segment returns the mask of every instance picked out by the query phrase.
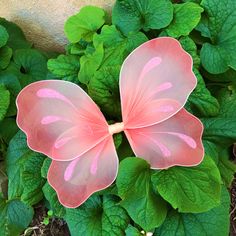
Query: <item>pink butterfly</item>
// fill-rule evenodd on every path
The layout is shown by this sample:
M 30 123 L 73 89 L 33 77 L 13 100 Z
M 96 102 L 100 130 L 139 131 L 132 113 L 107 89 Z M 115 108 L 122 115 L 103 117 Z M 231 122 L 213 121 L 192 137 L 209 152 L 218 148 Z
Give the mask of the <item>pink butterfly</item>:
M 56 191 L 61 204 L 71 208 L 78 207 L 94 192 L 107 188 L 116 179 L 119 161 L 113 141 L 112 135 L 124 131 L 135 155 L 144 159 L 149 163 L 153 169 L 164 169 L 175 165 L 184 166 L 193 166 L 198 164 L 203 160 L 204 151 L 201 139 L 203 130 L 203 126 L 198 119 L 186 111 L 183 107 L 188 97 L 195 87 L 197 82 L 192 70 L 192 60 L 189 54 L 184 51 L 178 41 L 172 38 L 164 37 L 146 42 L 133 51 L 124 62 L 120 74 L 120 91 L 123 122 L 109 125 L 98 107 L 80 87 L 72 83 L 58 80 L 50 80 L 35 82 L 24 88 L 17 97 L 17 104 L 18 110 L 17 121 L 18 125 L 27 135 L 28 146 L 33 150 L 45 154 L 53 160 L 48 172 L 48 182 Z

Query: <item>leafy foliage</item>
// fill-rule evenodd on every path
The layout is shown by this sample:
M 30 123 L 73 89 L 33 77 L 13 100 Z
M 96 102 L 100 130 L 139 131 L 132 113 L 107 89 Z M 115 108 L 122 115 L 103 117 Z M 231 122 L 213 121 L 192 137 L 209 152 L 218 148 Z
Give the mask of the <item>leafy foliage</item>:
M 19 133 L 15 118 L 16 110 L 15 101 L 16 97 L 22 88 L 28 84 L 37 80 L 46 79 L 48 73 L 47 68 L 47 58 L 39 51 L 31 48 L 31 43 L 27 42 L 23 33 L 18 26 L 0 17 L 0 174 L 0 235 L 20 235 L 25 228 L 31 223 L 34 213 L 32 206 L 42 200 L 43 196 L 42 188 L 45 181 L 41 176 L 41 166 L 45 157 L 30 150 L 27 145 L 25 136 L 20 130 Z M 8 189 L 5 184 L 6 179 L 8 182 Z
M 0 235 L 6 236 L 9 235 L 19 235 L 30 223 L 33 217 L 33 208 L 27 205 L 21 201 L 19 200 L 12 200 L 7 202 L 3 199 L 0 198 Z
M 25 36 L 23 32 L 17 25 L 12 22 L 10 22 L 5 19 L 0 17 L 0 25 L 4 27 L 7 31 L 9 36 L 7 43 L 5 44 L 14 50 L 13 51 L 17 50 L 18 49 L 22 49 L 31 48 L 32 44 L 26 40 Z
M 0 121 L 4 118 L 7 112 L 8 106 L 9 108 L 10 100 L 10 95 L 9 91 L 5 88 L 6 87 L 0 84 L 0 92 L 1 96 L 0 105 Z
M 152 29 L 160 29 L 166 27 L 171 21 L 173 17 L 173 6 L 169 0 L 164 0 L 154 1 L 156 0 L 145 1 L 137 0 L 139 1 L 131 0 L 117 0 L 114 6 L 112 14 L 112 23 L 118 27 L 123 33 L 127 35 L 131 32 L 137 32 L 142 29 L 145 31 Z
M 170 210 L 166 219 L 162 226 L 155 231 L 154 236 L 172 236 L 174 231 L 176 235 L 187 236 L 192 235 L 207 236 L 224 235 L 228 235 L 229 221 L 229 208 L 230 200 L 229 196 L 228 191 L 224 188 L 221 195 L 221 205 L 205 213 L 195 214 L 178 213 L 178 212 L 174 210 Z
M 236 69 L 236 57 L 234 52 L 236 48 L 236 36 L 235 38 L 236 30 L 236 17 L 235 13 L 236 9 L 236 5 L 234 0 L 202 0 L 201 4 L 205 10 L 206 16 L 202 18 L 201 23 L 198 28 L 198 29 L 204 37 L 210 38 L 211 42 L 207 42 L 203 44 L 201 51 L 201 57 L 202 63 L 205 69 L 209 72 L 215 74 L 226 72 L 230 68 Z
M 0 26 L 0 48 L 6 45 L 7 41 L 8 41 L 9 37 L 7 30 L 1 25 Z
M 49 59 L 47 65 L 48 65 L 48 69 L 56 76 L 65 80 L 72 81 L 76 81 L 78 76 L 79 68 L 80 70 L 79 58 L 75 55 L 60 55 L 55 59 Z
M 178 208 L 179 212 L 187 212 L 197 213 L 207 211 L 219 205 L 220 201 L 221 189 L 221 179 L 219 171 L 216 165 L 213 160 L 209 157 L 205 155 L 203 162 L 199 165 L 195 167 L 172 167 L 167 170 L 163 170 L 158 172 L 154 174 L 152 180 L 154 185 L 157 189 L 161 196 L 171 204 L 174 209 Z
M 46 182 L 42 189 L 45 197 L 49 203 L 50 207 L 53 211 L 55 216 L 59 217 L 61 218 L 65 216 L 66 210 L 59 202 L 57 196 L 57 195 L 53 188 Z
M 119 235 L 125 235 L 125 230 L 127 227 L 129 222 L 129 218 L 125 210 L 120 206 L 116 203 L 120 200 L 116 197 L 108 195 L 104 195 L 102 200 L 99 196 L 94 196 L 87 200 L 84 205 L 77 209 L 67 209 L 65 218 L 68 224 L 72 236 L 81 235 L 101 236 L 108 235 L 114 236 Z
M 39 202 L 43 198 L 42 191 L 42 187 L 45 181 L 41 176 L 41 167 L 43 163 L 45 157 L 35 152 L 31 151 L 28 147 L 26 142 L 26 138 L 23 132 L 19 131 L 10 142 L 6 158 L 7 164 L 7 173 L 9 182 L 8 183 L 8 196 L 10 199 L 19 198 L 23 201 L 27 203 L 32 205 Z
M 220 156 L 219 160 L 217 164 L 224 183 L 227 187 L 230 187 L 234 177 L 234 175 L 236 171 L 236 166 L 230 159 L 230 149 L 224 149 L 226 150 L 221 151 L 219 155 L 221 155 Z
M 165 220 L 167 210 L 166 205 L 162 198 L 154 192 L 152 188 L 151 179 L 151 175 L 150 166 L 142 159 L 132 158 L 127 158 L 121 162 L 117 179 L 118 194 L 122 199 L 121 205 L 126 209 L 133 220 L 143 228 L 146 230 L 150 230 L 154 228 L 159 226 Z
M 159 236 L 188 235 L 210 236 L 215 235 L 228 236 L 229 222 L 229 197 L 226 187 L 230 187 L 236 170 L 236 166 L 232 159 L 232 146 L 236 141 L 236 88 L 235 84 L 236 72 L 236 36 L 236 4 L 234 0 L 184 0 L 180 1 L 158 0 L 117 0 L 114 5 L 111 20 L 104 9 L 92 6 L 83 7 L 79 13 L 69 18 L 65 25 L 65 33 L 70 43 L 66 47 L 66 54 L 53 54 L 43 53 L 36 49 L 26 39 L 21 29 L 15 24 L 0 17 L 0 221 L 0 235 L 19 235 L 30 223 L 34 214 L 32 206 L 40 202 L 53 211 L 53 217 L 63 218 L 67 222 L 72 235 L 116 235 L 139 236 L 149 231 Z M 114 135 L 114 140 L 120 161 L 119 173 L 117 179 L 110 188 L 93 194 L 83 205 L 76 209 L 67 209 L 61 205 L 54 190 L 47 181 L 47 173 L 51 160 L 29 149 L 24 135 L 16 126 L 16 112 L 15 99 L 22 88 L 30 83 L 49 78 L 67 80 L 79 84 L 95 101 L 109 121 L 116 122 L 121 120 L 121 110 L 119 92 L 119 73 L 123 62 L 129 53 L 147 40 L 163 36 L 175 37 L 193 58 L 193 67 L 198 83 L 185 106 L 188 111 L 201 119 L 204 125 L 203 139 L 205 150 L 205 160 L 198 166 L 189 168 L 185 167 L 173 167 L 166 170 L 151 170 L 149 165 L 142 158 L 135 158 L 128 142 L 123 134 Z
M 6 46 L 1 48 L 0 49 L 0 58 L 1 56 L 0 67 L 1 69 L 5 69 L 9 64 L 12 56 L 12 49 L 10 47 Z
M 186 106 L 189 110 L 191 112 L 198 115 L 200 117 L 209 117 L 216 116 L 219 114 L 219 110 L 220 108 L 219 103 L 216 98 L 212 96 L 210 92 L 206 87 L 205 83 L 201 75 L 198 70 L 195 69 L 194 71 L 198 81 L 198 83 L 195 89 L 191 94 L 187 103 Z
M 108 66 L 101 69 L 94 75 L 90 81 L 88 89 L 88 91 L 90 95 L 97 104 L 101 107 L 104 112 L 108 114 L 112 114 L 116 117 L 119 117 L 121 114 L 119 88 L 119 83 L 118 83 L 120 67 Z
M 177 38 L 181 36 L 186 36 L 196 27 L 199 22 L 201 17 L 201 13 L 203 12 L 203 8 L 202 8 L 197 4 L 190 2 L 186 3 L 180 4 L 174 4 L 174 16 L 173 20 L 170 24 L 166 29 L 165 31 L 167 34 L 169 36 Z
M 94 33 L 105 23 L 105 11 L 99 8 L 92 6 L 88 6 L 83 8 L 82 8 L 79 13 L 75 15 L 70 17 L 67 21 L 65 25 L 65 32 L 68 38 L 72 43 L 76 43 L 83 39 L 87 41 L 91 41 Z

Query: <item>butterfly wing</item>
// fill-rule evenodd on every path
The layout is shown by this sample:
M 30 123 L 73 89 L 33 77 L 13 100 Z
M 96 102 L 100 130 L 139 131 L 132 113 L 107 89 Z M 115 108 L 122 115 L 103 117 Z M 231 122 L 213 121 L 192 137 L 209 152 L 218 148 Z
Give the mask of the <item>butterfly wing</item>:
M 152 168 L 157 169 L 162 169 L 170 167 L 175 165 L 186 166 L 193 166 L 198 164 L 202 161 L 204 154 L 204 150 L 203 145 L 201 140 L 203 131 L 203 126 L 201 122 L 194 116 L 189 113 L 184 109 L 181 109 L 179 112 L 170 118 L 160 123 L 151 126 L 135 129 L 130 129 L 125 131 L 126 135 L 135 154 L 139 157 L 141 157 L 146 160 L 150 164 Z
M 108 125 L 103 115 L 97 106 L 83 90 L 78 86 L 69 82 L 57 80 L 46 80 L 44 81 L 36 82 L 29 85 L 22 90 L 18 96 L 16 101 L 18 109 L 17 120 L 18 125 L 26 134 L 29 147 L 34 150 L 42 153 L 57 161 L 68 161 L 74 159 L 87 151 L 102 141 L 109 135 L 108 130 Z
M 120 75 L 120 89 L 123 121 L 127 129 L 143 127 L 161 122 L 177 113 L 184 105 L 189 95 L 196 86 L 197 81 L 192 71 L 192 60 L 190 55 L 183 50 L 179 42 L 173 38 L 163 37 L 148 41 L 133 51 L 127 58 L 123 64 Z
M 189 95 L 196 86 L 197 81 L 192 70 L 192 59 L 190 55 L 183 50 L 179 42 L 172 38 L 164 37 L 151 40 L 143 44 L 130 54 L 123 64 L 120 76 L 120 88 L 123 120 L 125 128 L 125 132 L 133 150 L 137 156 L 141 157 L 149 162 L 152 168 L 167 168 L 174 165 L 189 166 L 196 165 L 202 161 L 204 151 L 201 139 L 203 128 L 201 122 L 196 118 L 183 109 L 182 109 Z
M 56 191 L 60 201 L 62 205 L 70 208 L 74 208 L 80 205 L 93 193 L 97 191 L 105 188 L 112 184 L 115 179 L 117 175 L 118 165 L 118 159 L 114 145 L 112 137 L 111 136 L 106 138 L 100 143 L 81 156 L 71 161 L 52 161 L 51 165 L 48 172 L 48 180 L 50 184 Z

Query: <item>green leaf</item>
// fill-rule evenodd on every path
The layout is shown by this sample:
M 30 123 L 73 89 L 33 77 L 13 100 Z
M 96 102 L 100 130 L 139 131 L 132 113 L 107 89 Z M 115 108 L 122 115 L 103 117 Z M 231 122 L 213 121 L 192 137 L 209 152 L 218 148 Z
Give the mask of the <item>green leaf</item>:
M 220 107 L 218 102 L 216 98 L 212 96 L 210 92 L 206 87 L 205 83 L 201 75 L 198 70 L 194 70 L 194 72 L 198 81 L 198 83 L 196 87 L 192 93 L 191 94 L 188 100 L 186 105 L 190 107 L 191 111 L 199 117 L 205 116 L 203 117 L 215 116 L 219 114 L 219 111 Z
M 51 210 L 50 209 L 47 213 L 48 216 L 51 217 L 53 216 L 53 211 Z
M 104 189 L 94 193 L 93 196 L 109 195 L 107 194 L 112 195 L 118 196 L 118 193 L 117 188 L 115 183 L 113 184 L 108 187 Z
M 10 93 L 10 104 L 7 112 L 7 116 L 12 116 L 16 115 L 16 105 L 15 103 L 16 97 L 20 91 L 21 90 L 21 86 L 19 81 L 15 75 L 4 71 L 3 73 L 0 73 L 0 86 L 2 85 L 6 87 L 6 88 Z
M 149 164 L 141 158 L 130 157 L 123 160 L 120 164 L 119 171 L 117 179 L 117 183 L 118 193 L 122 200 L 121 204 L 127 211 L 132 219 L 144 229 L 148 231 L 156 227 L 160 226 L 163 222 L 166 216 L 167 211 L 165 202 L 160 196 L 156 195 L 152 189 L 151 178 L 151 172 Z
M 65 219 L 68 224 L 70 231 L 72 236 L 84 235 L 95 236 L 107 236 L 105 235 L 114 236 L 125 236 L 125 230 L 129 223 L 129 218 L 126 212 L 118 203 L 119 199 L 117 197 L 110 195 L 104 195 L 102 200 L 99 196 L 93 196 L 88 199 L 83 205 L 76 209 L 66 209 L 66 214 Z
M 43 224 L 47 226 L 48 225 L 50 221 L 49 222 L 49 218 L 44 218 L 43 220 Z
M 47 67 L 47 59 L 38 51 L 34 49 L 20 49 L 16 51 L 15 52 L 13 58 L 13 59 L 15 63 L 16 75 L 19 79 L 22 86 L 23 87 L 29 84 L 30 83 L 41 80 L 45 80 L 48 72 Z
M 201 120 L 204 125 L 204 131 L 203 136 L 204 140 L 206 140 L 212 142 L 221 146 L 222 147 L 226 148 L 233 144 L 236 140 L 236 131 L 235 133 L 236 127 L 236 122 L 235 118 L 229 118 L 218 117 L 214 118 L 202 118 Z
M 6 19 L 0 17 L 0 25 L 2 25 L 7 31 L 9 35 L 9 38 L 7 42 L 7 46 L 8 46 L 14 50 L 18 49 L 29 48 L 31 47 L 31 43 L 27 42 L 26 38 L 25 37 L 23 32 L 22 31 L 15 23 L 7 21 Z
M 45 158 L 41 169 L 41 175 L 43 178 L 47 178 L 48 169 L 49 169 L 51 162 L 52 162 L 50 158 Z
M 121 146 L 123 139 L 123 137 L 121 133 L 117 133 L 113 135 L 113 138 L 116 149 L 117 149 Z
M 181 36 L 186 36 L 196 27 L 199 22 L 201 18 L 201 13 L 203 12 L 203 8 L 198 5 L 198 4 L 190 2 L 186 3 L 180 4 L 174 4 L 174 16 L 172 21 L 168 27 L 165 30 L 169 36 L 177 38 Z
M 84 56 L 82 56 L 80 61 L 81 65 L 81 69 L 79 73 L 79 78 L 80 82 L 87 84 L 94 75 L 96 71 L 100 70 L 102 67 L 111 66 L 121 66 L 121 65 L 128 54 L 141 44 L 148 40 L 146 36 L 141 32 L 127 35 L 128 37 L 123 36 L 116 28 L 115 26 L 109 26 L 105 25 L 102 29 L 100 34 L 95 34 L 93 39 L 94 43 L 94 48 L 88 47 L 86 51 Z
M 152 29 L 160 29 L 165 27 L 169 25 L 169 24 L 173 18 L 173 6 L 169 0 L 158 0 L 160 1 L 152 0 L 147 1 L 139 0 L 117 0 L 113 8 L 112 15 L 112 23 L 118 27 L 124 34 L 128 35 L 129 32 L 137 32 L 142 29 L 145 31 Z
M 65 80 L 72 81 L 77 81 L 80 67 L 79 61 L 79 57 L 74 55 L 60 55 L 55 59 L 49 59 L 47 64 L 49 71 L 50 71 L 55 75 Z
M 89 46 L 87 45 L 92 43 L 90 42 L 88 42 L 84 40 L 81 40 L 77 43 L 72 43 L 66 46 L 66 51 L 69 55 L 70 54 L 81 56 L 83 55 L 85 51 L 87 46 Z
M 181 0 L 184 2 L 190 2 L 199 3 L 200 5 L 201 0 Z
M 95 46 L 95 50 L 87 52 L 85 52 L 85 55 L 80 58 L 80 70 L 78 76 L 79 81 L 84 84 L 88 84 L 95 72 L 99 67 L 103 59 L 104 53 L 103 45 L 101 44 Z
M 127 54 L 131 52 L 137 47 L 148 40 L 148 38 L 142 33 L 141 32 L 133 33 L 128 34 L 128 36 L 124 36 L 114 25 L 108 26 L 109 25 L 104 25 L 102 29 L 100 34 L 95 34 L 94 37 L 94 43 L 97 44 L 103 43 L 104 48 L 112 48 L 116 46 L 125 44 L 127 52 Z
M 31 205 L 37 204 L 43 197 L 42 188 L 45 182 L 45 181 L 41 176 L 40 170 L 44 160 L 44 156 L 37 156 L 33 158 L 31 158 L 24 163 L 24 165 L 23 169 L 21 173 L 21 177 L 23 186 L 23 192 L 21 195 L 21 200 Z M 13 187 L 15 186 L 10 186 Z
M 0 48 L 0 69 L 4 69 L 9 65 L 12 55 L 12 49 L 7 46 L 3 46 L 5 47 Z
M 198 27 L 198 30 L 201 32 L 202 36 L 206 37 L 210 39 L 210 43 L 204 43 L 201 52 L 201 61 L 204 68 L 209 72 L 213 74 L 217 74 L 225 72 L 230 68 L 236 69 L 236 36 L 235 38 L 236 30 L 236 5 L 234 0 L 203 0 L 201 3 L 205 11 L 205 17 L 201 19 L 201 23 Z
M 198 213 L 202 212 L 207 211 L 219 205 L 220 201 L 221 187 L 221 179 L 219 171 L 215 163 L 210 157 L 206 156 L 202 162 L 202 163 L 195 167 L 173 167 L 166 170 L 162 170 L 153 175 L 152 178 L 153 185 L 157 188 L 157 190 L 163 198 L 171 204 L 174 209 L 178 209 L 179 212 L 190 213 Z
M 92 41 L 93 35 L 105 22 L 105 18 L 106 14 L 104 10 L 100 8 L 93 6 L 86 6 L 81 9 L 79 13 L 73 16 L 72 16 L 66 21 L 65 26 L 65 33 L 70 42 L 75 43 L 79 42 L 82 38 L 83 39 L 87 41 Z
M 227 149 L 221 151 L 219 155 L 218 167 L 223 181 L 226 186 L 230 188 L 231 186 L 231 184 L 234 178 L 234 174 L 236 173 L 236 165 L 231 159 L 230 161 L 230 156 L 232 151 Z
M 122 135 L 122 142 L 117 151 L 119 159 L 120 160 L 122 160 L 127 157 L 134 156 L 135 156 L 132 149 L 131 148 L 129 143 L 125 135 L 123 133 Z
M 60 218 L 64 217 L 66 213 L 66 208 L 65 208 L 59 203 L 58 199 L 57 194 L 53 188 L 46 182 L 42 189 L 45 197 L 49 203 L 50 205 L 50 210 L 51 208 L 54 214 L 54 215 Z
M 229 194 L 226 188 L 223 187 L 221 197 L 221 205 L 205 213 L 193 214 L 178 213 L 177 211 L 173 210 L 170 211 L 165 221 L 162 226 L 155 231 L 154 235 L 157 236 L 174 236 L 172 235 L 179 236 L 225 236 L 229 235 L 229 213 L 230 199 Z
M 128 48 L 127 50 L 128 44 L 126 40 L 125 40 L 121 43 L 114 43 L 112 46 L 104 45 L 104 49 L 103 57 L 101 62 L 98 66 L 94 73 L 104 67 L 111 66 L 121 66 L 124 60 L 128 54 Z M 95 37 L 94 41 L 96 44 L 96 40 L 97 40 Z M 101 45 L 103 45 L 102 42 Z
M 19 129 L 16 123 L 16 122 L 15 118 L 6 118 L 0 122 L 0 139 L 2 138 L 5 142 L 6 143 L 8 144 L 13 137 L 18 131 Z M 5 128 L 6 126 L 7 128 L 7 129 Z
M 200 64 L 200 57 L 197 52 L 197 47 L 194 41 L 189 37 L 181 37 L 179 41 L 181 44 L 184 50 L 188 52 L 191 56 L 193 60 L 193 66 L 196 68 L 198 68 Z
M 6 45 L 7 41 L 8 41 L 9 35 L 6 29 L 1 25 L 0 26 L 0 48 Z
M 224 89 L 226 88 L 219 90 L 218 91 L 217 98 L 218 98 L 220 105 L 220 110 L 218 116 L 214 118 L 202 118 L 202 121 L 204 125 L 204 140 L 206 140 L 219 145 L 221 147 L 226 148 L 235 143 L 236 139 L 236 115 L 235 111 L 236 107 L 236 93 L 228 89 L 229 88 Z
M 227 87 L 216 91 L 218 92 L 216 95 L 219 101 L 220 105 L 220 112 L 218 117 L 227 118 L 234 118 L 236 123 L 236 115 L 235 111 L 236 107 L 236 92 L 233 87 L 232 89 L 230 86 Z
M 10 199 L 19 198 L 23 201 L 31 205 L 35 204 L 41 200 L 43 196 L 42 189 L 43 184 L 44 186 L 45 180 L 41 176 L 41 167 L 43 163 L 45 157 L 38 153 L 32 151 L 28 148 L 25 134 L 21 131 L 19 131 L 10 142 L 6 159 L 7 163 L 7 173 L 9 181 L 8 186 L 8 198 Z
M 101 108 L 101 109 L 104 113 L 109 115 L 113 117 L 120 117 L 121 115 L 120 97 L 119 90 L 119 78 L 120 66 L 116 66 L 110 67 L 112 66 L 106 67 L 104 67 L 97 72 L 95 74 L 90 81 L 88 89 L 88 92 L 91 97 Z
M 95 44 L 98 44 L 103 43 L 104 47 L 106 48 L 111 47 L 115 45 L 123 42 L 123 41 L 128 38 L 126 37 L 113 25 L 109 26 L 110 25 L 104 25 L 102 28 L 101 33 L 99 34 L 95 34 L 94 36 L 94 40 Z
M 217 165 L 219 161 L 219 154 L 222 149 L 222 147 L 220 147 L 214 143 L 211 142 L 207 140 L 203 140 L 205 154 L 206 156 L 210 156 L 215 162 Z
M 227 70 L 226 72 L 218 74 L 211 74 L 206 71 L 207 70 L 202 70 L 202 75 L 203 73 L 204 77 L 212 81 L 221 82 L 234 82 L 235 80 L 236 75 L 236 71 L 232 69 Z
M 121 66 L 124 60 L 128 55 L 131 52 L 140 45 L 148 40 L 148 39 L 144 34 L 140 32 L 136 33 L 131 33 L 126 37 L 122 35 L 120 31 L 119 32 L 115 26 L 109 26 L 105 25 L 102 29 L 100 34 L 98 34 L 94 35 L 94 44 L 97 45 L 103 45 L 104 49 L 104 55 L 102 60 L 97 70 L 100 70 L 105 67 L 114 66 L 116 67 Z
M 140 231 L 139 233 L 139 230 L 131 225 L 128 225 L 128 228 L 125 230 L 126 236 L 142 236 L 143 234 L 142 235 Z
M 0 198 L 0 234 L 1 236 L 20 235 L 21 232 L 29 225 L 32 220 L 33 216 L 33 208 L 18 200 L 5 201 L 5 200 Z
M 10 93 L 5 87 L 5 86 L 0 84 L 0 122 L 4 118 L 7 112 L 7 110 L 9 106 L 10 102 Z

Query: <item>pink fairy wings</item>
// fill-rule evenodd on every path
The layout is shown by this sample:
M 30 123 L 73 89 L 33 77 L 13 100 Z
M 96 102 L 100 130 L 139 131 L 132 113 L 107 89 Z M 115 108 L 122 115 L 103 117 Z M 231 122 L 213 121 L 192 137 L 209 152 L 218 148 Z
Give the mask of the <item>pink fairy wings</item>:
M 65 206 L 70 208 L 74 208 L 80 205 L 93 193 L 99 190 L 104 189 L 113 183 L 117 175 L 118 167 L 118 159 L 114 145 L 112 137 L 109 137 L 87 152 L 81 156 L 77 158 L 72 161 L 55 161 L 53 160 L 48 172 L 48 182 L 57 192 L 58 197 L 60 202 Z
M 93 193 L 109 186 L 116 178 L 118 167 L 118 159 L 112 137 L 114 133 L 124 131 L 136 156 L 140 157 L 148 161 L 153 169 L 167 168 L 175 165 L 190 166 L 199 164 L 203 157 L 204 152 L 201 140 L 203 129 L 201 122 L 195 117 L 186 111 L 183 107 L 189 95 L 196 85 L 196 79 L 192 71 L 192 59 L 182 48 L 177 40 L 165 37 L 155 39 L 144 43 L 130 54 L 124 62 L 120 74 L 120 90 L 123 122 L 112 125 L 108 125 L 103 115 L 97 106 L 85 92 L 78 86 L 69 82 L 54 80 L 41 81 L 31 84 L 23 89 L 17 97 L 18 114 L 17 119 L 18 126 L 26 133 L 29 147 L 48 156 L 53 160 L 48 172 L 48 180 L 50 184 L 57 192 L 60 202 L 67 207 L 76 207 L 80 205 Z
M 67 161 L 72 160 L 90 149 L 104 139 L 108 134 L 108 125 L 103 115 L 97 106 L 83 90 L 75 84 L 63 81 L 55 80 L 48 80 L 33 83 L 23 89 L 17 97 L 17 105 L 18 109 L 17 122 L 19 127 L 27 134 L 29 147 L 34 150 L 42 153 L 57 161 Z
M 80 205 L 93 193 L 109 186 L 116 178 L 118 167 L 118 159 L 111 135 L 109 132 L 109 127 L 103 115 L 97 106 L 85 92 L 78 86 L 72 83 L 58 80 L 46 80 L 33 83 L 23 89 L 17 97 L 17 106 L 18 108 L 17 121 L 18 126 L 26 133 L 28 145 L 31 149 L 42 153 L 48 156 L 53 160 L 48 172 L 48 182 L 57 192 L 59 200 L 64 206 L 71 207 L 76 207 Z
M 153 39 L 143 44 L 131 53 L 124 62 L 120 74 L 120 90 L 123 122 L 125 122 L 126 128 L 138 128 L 147 126 L 158 123 L 167 119 L 175 114 L 183 107 L 186 102 L 188 97 L 195 87 L 197 82 L 196 78 L 192 71 L 192 57 L 184 51 L 178 41 L 172 38 L 164 37 L 163 38 Z
M 150 163 L 152 168 L 162 169 L 170 167 L 175 165 L 188 166 L 196 165 L 201 162 L 204 153 L 201 139 L 203 128 L 201 122 L 196 118 L 183 109 L 188 97 L 198 83 L 192 70 L 192 59 L 190 55 L 183 50 L 179 42 L 172 38 L 165 37 L 163 38 L 154 39 L 143 44 L 131 53 L 124 62 L 121 70 L 120 79 L 120 90 L 123 120 L 125 133 L 134 152 L 138 156 L 146 160 Z
M 153 169 L 162 169 L 177 165 L 182 166 L 192 166 L 196 165 L 200 163 L 203 157 L 204 152 L 203 149 L 201 139 L 203 129 L 202 125 L 198 119 L 189 113 L 185 109 L 181 109 L 177 114 L 171 117 L 167 120 L 163 122 L 151 126 L 135 129 L 125 130 L 126 135 L 133 150 L 136 155 L 143 158 L 150 164 Z

